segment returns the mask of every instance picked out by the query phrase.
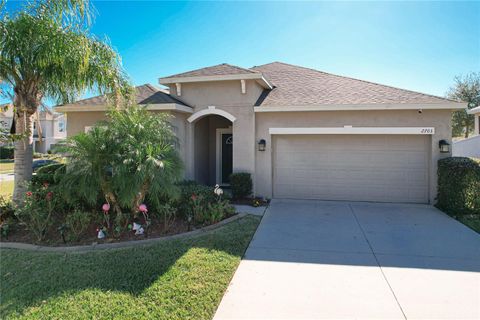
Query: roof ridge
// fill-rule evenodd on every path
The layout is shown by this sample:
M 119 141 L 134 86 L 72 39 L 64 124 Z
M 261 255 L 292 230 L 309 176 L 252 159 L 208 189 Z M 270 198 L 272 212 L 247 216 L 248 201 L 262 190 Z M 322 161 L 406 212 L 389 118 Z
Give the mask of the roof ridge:
M 136 87 L 136 88 L 145 86 L 157 92 L 157 91 L 161 91 L 161 89 L 156 87 L 156 86 L 149 83 L 145 83 L 145 84 L 137 86 Z
M 226 65 L 240 70 L 247 71 L 253 73 L 258 73 L 258 71 L 252 70 L 248 68 L 244 68 L 236 65 L 233 65 L 228 63 L 224 63 L 221 65 Z
M 274 64 L 281 64 L 292 67 L 300 68 L 332 76 L 340 78 L 348 79 L 358 81 L 375 85 L 380 86 L 386 87 L 398 90 L 401 90 L 413 93 L 431 97 L 445 100 L 453 102 L 459 102 L 454 100 L 443 97 L 438 96 L 431 94 L 416 91 L 408 89 L 396 87 L 389 85 L 379 83 L 347 76 L 335 74 L 307 67 L 291 64 L 279 61 L 276 61 L 255 67 L 259 67 Z
M 235 65 L 234 65 L 227 63 L 219 63 L 221 64 L 217 64 L 209 66 L 199 68 L 178 73 L 164 77 L 161 77 L 161 79 L 166 79 L 170 78 L 183 77 L 187 74 L 195 73 L 196 72 L 207 69 L 211 69 L 219 67 L 224 66 L 241 71 L 248 73 L 258 73 L 258 71 L 253 70 Z M 190 75 L 191 77 L 195 77 L 197 75 Z

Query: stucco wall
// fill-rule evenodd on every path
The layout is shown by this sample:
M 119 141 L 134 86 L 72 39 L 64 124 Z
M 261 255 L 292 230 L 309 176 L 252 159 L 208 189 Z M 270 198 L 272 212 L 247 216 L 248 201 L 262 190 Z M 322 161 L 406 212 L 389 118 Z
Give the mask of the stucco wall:
M 431 138 L 431 158 L 429 171 L 430 177 L 429 199 L 431 203 L 435 203 L 437 179 L 437 161 L 443 157 L 449 156 L 449 154 L 440 154 L 437 141 L 444 139 L 451 141 L 451 126 L 450 122 L 451 112 L 447 110 L 425 110 L 420 114 L 415 110 L 406 110 L 402 111 L 335 111 L 311 112 L 256 113 L 256 140 L 265 139 L 267 143 L 266 152 L 255 151 L 255 194 L 259 196 L 272 197 L 272 138 L 268 131 L 272 127 L 342 127 L 346 125 L 351 125 L 355 127 L 435 127 L 435 133 Z
M 240 80 L 233 80 L 231 81 L 201 82 L 199 83 L 181 83 L 181 96 L 176 96 L 176 85 L 169 85 L 170 89 L 171 95 L 183 101 L 192 107 L 194 107 L 197 111 L 207 106 L 213 105 L 216 106 L 230 106 L 234 107 L 247 106 L 253 106 L 259 97 L 263 90 L 263 89 L 255 80 L 246 80 L 246 94 L 241 94 L 241 85 Z
M 89 127 L 95 125 L 98 121 L 102 121 L 107 119 L 105 113 L 106 112 L 72 112 L 66 114 L 67 124 L 67 137 L 75 135 L 79 133 L 85 132 L 85 127 Z

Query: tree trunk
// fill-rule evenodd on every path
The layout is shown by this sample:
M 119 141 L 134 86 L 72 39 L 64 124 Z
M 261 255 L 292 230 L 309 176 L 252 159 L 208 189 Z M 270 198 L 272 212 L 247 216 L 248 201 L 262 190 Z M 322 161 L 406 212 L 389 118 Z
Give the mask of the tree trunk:
M 31 180 L 32 174 L 33 148 L 33 118 L 40 103 L 41 97 L 34 83 L 23 83 L 17 85 L 14 89 L 15 94 L 13 101 L 15 116 L 15 124 L 16 134 L 21 135 L 21 139 L 15 142 L 14 161 L 14 187 L 13 200 L 15 204 L 20 205 L 26 190 L 26 184 Z
M 465 129 L 465 138 L 468 138 L 469 136 L 469 126 L 470 125 L 466 124 Z
M 14 161 L 14 187 L 13 200 L 15 204 L 19 204 L 23 198 L 26 190 L 26 184 L 31 180 L 32 174 L 33 148 L 33 113 L 25 112 L 19 112 L 16 121 L 16 134 L 22 135 L 21 139 L 15 142 Z

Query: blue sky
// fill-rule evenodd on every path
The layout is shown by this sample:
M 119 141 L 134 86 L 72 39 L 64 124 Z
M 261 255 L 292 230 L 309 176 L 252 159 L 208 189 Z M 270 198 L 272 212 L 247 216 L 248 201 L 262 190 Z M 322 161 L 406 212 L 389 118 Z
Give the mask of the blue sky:
M 246 67 L 277 61 L 301 65 L 333 73 L 443 96 L 453 81 L 454 76 L 480 70 L 480 2 L 237 2 L 93 1 L 98 13 L 92 31 L 99 36 L 106 35 L 122 57 L 125 68 L 135 84 L 151 83 L 156 84 L 159 77 L 225 62 Z

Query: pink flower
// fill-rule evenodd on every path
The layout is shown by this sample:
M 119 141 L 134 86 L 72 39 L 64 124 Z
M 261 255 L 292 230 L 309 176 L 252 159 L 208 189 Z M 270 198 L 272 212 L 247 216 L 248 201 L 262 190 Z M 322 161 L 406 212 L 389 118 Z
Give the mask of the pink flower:
M 48 201 L 52 199 L 53 195 L 53 192 L 48 192 L 46 196 L 46 198 Z
M 139 207 L 139 211 L 143 213 L 149 212 L 148 211 L 147 206 L 145 204 L 141 204 Z
M 103 213 L 108 213 L 109 209 L 110 211 L 110 207 L 109 203 L 106 203 L 102 205 L 102 210 L 105 212 Z
M 49 183 L 48 182 L 44 182 L 43 185 L 46 189 L 49 185 Z
M 26 196 L 30 197 L 30 195 L 31 197 L 33 193 L 31 191 L 27 191 L 29 192 L 26 192 Z
M 197 198 L 197 197 L 195 193 L 194 192 L 191 196 L 191 198 L 194 202 Z

